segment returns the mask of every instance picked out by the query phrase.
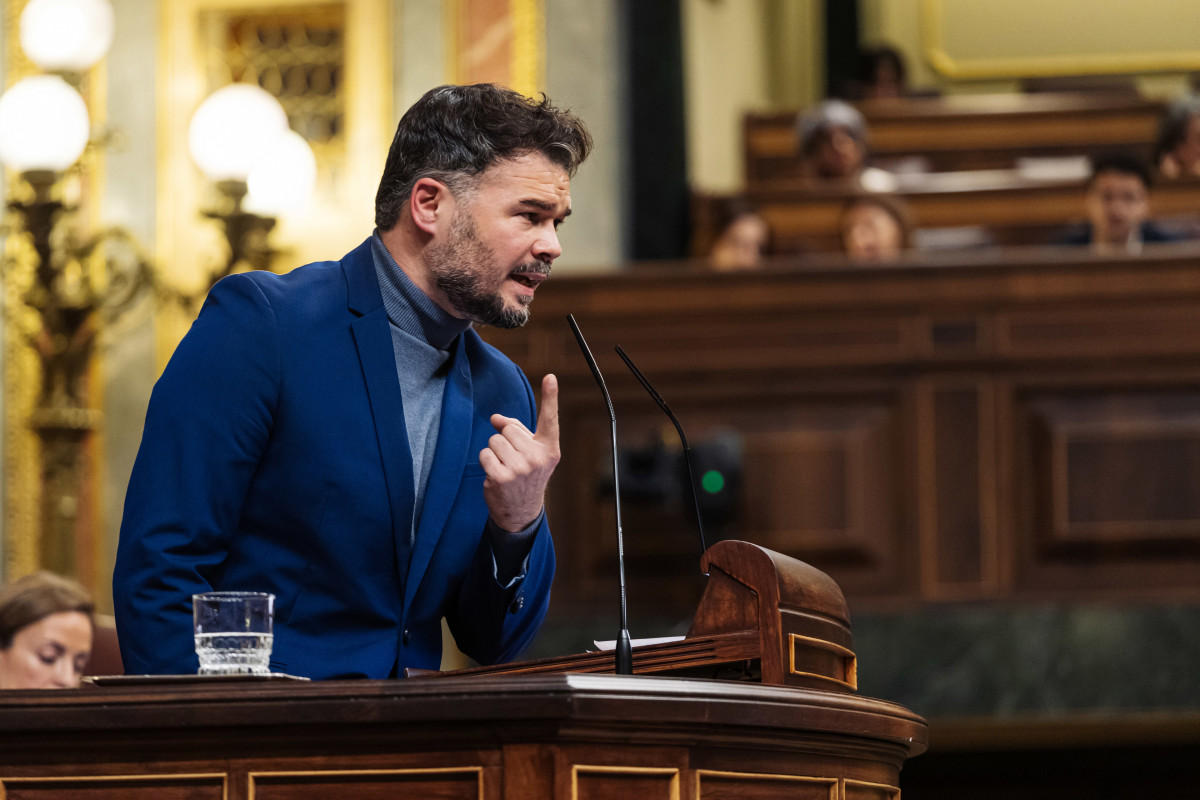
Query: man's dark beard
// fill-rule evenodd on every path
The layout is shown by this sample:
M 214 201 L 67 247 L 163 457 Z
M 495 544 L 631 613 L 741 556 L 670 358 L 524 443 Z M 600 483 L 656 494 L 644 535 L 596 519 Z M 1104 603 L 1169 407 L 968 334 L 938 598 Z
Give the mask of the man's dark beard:
M 428 251 L 427 261 L 438 289 L 445 294 L 452 305 L 474 322 L 500 328 L 510 329 L 523 326 L 529 318 L 528 300 L 522 298 L 523 305 L 516 308 L 507 308 L 503 296 L 497 291 L 489 291 L 475 270 L 482 265 L 493 265 L 496 260 L 493 250 L 478 239 L 468 207 L 458 211 L 449 231 L 449 241 Z M 549 267 L 539 262 L 515 270 L 548 274 Z

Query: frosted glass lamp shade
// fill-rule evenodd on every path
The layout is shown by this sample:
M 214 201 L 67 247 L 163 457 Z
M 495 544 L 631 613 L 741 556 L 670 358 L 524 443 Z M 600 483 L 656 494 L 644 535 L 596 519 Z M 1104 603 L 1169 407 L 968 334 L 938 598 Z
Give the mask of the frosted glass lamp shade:
M 289 130 L 277 140 L 270 153 L 249 175 L 246 208 L 255 213 L 277 216 L 282 212 L 303 207 L 311 199 L 316 181 L 317 165 L 312 149 L 306 140 L 298 133 Z
M 287 116 L 278 101 L 265 90 L 250 84 L 234 83 L 217 90 L 198 107 L 190 123 L 188 145 L 193 160 L 209 179 L 214 181 L 235 180 L 246 181 L 253 168 L 269 154 L 272 147 L 288 128 Z
M 23 11 L 20 20 L 20 41 L 22 49 L 35 64 L 44 70 L 51 71 L 83 73 L 105 56 L 112 44 L 114 31 L 114 12 L 109 0 L 30 0 Z
M 90 126 L 86 105 L 79 93 L 58 76 L 39 75 L 22 79 L 0 97 L 0 161 L 18 171 L 40 170 L 63 171 L 75 163 L 87 145 Z

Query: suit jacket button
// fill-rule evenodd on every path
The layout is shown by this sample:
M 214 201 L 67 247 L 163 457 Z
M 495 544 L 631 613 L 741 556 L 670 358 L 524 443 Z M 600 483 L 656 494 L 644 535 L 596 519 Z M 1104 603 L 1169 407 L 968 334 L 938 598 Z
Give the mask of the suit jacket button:
M 509 609 L 510 613 L 516 613 L 522 609 L 524 604 L 524 600 L 523 595 L 518 595 L 511 603 Z
M 409 629 L 405 628 L 402 635 L 402 643 L 405 647 L 409 644 L 410 640 L 410 634 Z

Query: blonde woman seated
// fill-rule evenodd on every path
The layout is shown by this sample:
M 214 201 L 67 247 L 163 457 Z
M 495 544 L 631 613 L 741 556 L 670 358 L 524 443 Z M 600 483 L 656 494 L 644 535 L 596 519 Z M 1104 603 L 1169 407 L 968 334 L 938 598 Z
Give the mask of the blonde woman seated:
M 737 198 L 727 201 L 719 210 L 719 232 L 709 252 L 708 261 L 711 268 L 723 272 L 759 269 L 771 248 L 771 231 L 767 222 L 753 207 Z
M 85 590 L 75 581 L 47 572 L 37 572 L 0 587 L 0 689 L 77 688 L 90 657 L 94 632 L 93 603 Z
M 906 205 L 900 199 L 884 195 L 865 195 L 848 202 L 843 210 L 840 222 L 843 250 L 849 260 L 857 262 L 878 263 L 896 260 L 912 245 L 913 225 L 911 215 Z

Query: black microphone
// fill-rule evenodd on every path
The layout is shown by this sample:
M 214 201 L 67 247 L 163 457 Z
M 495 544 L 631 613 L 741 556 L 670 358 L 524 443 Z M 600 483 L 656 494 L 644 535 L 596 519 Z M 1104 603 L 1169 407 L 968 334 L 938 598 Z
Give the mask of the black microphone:
M 665 413 L 673 424 L 676 430 L 682 445 L 688 476 L 688 485 L 692 495 L 697 527 L 700 539 L 702 558 L 707 549 L 694 473 L 692 453 L 680 424 L 666 402 L 625 352 L 618 343 L 614 349 L 630 370 L 656 403 Z
M 615 644 L 616 674 L 623 675 L 632 675 L 632 646 L 627 623 L 627 612 L 625 578 L 623 537 L 618 470 L 617 434 L 615 413 L 610 396 L 596 362 L 573 316 L 568 313 L 567 320 L 574 334 L 607 406 L 611 422 L 612 453 L 618 558 L 620 598 L 620 630 Z

